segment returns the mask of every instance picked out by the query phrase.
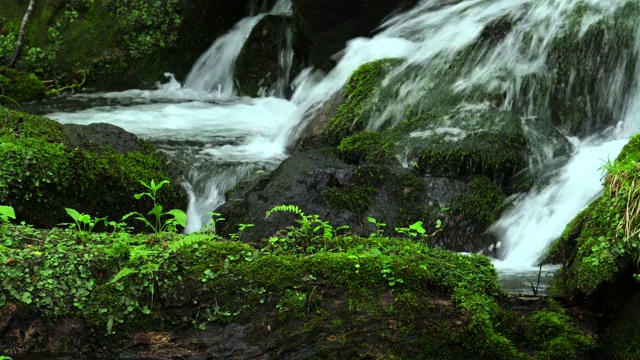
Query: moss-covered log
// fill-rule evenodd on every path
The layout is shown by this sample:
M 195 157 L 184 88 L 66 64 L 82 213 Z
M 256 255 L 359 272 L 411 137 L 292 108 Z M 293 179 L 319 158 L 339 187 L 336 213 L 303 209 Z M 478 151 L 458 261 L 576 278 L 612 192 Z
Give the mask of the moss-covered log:
M 500 307 L 501 296 L 495 271 L 486 257 L 458 254 L 408 241 L 378 237 L 313 237 L 301 226 L 259 248 L 205 234 L 138 236 L 117 232 L 110 235 L 81 233 L 68 230 L 38 231 L 33 228 L 0 224 L 0 240 L 5 244 L 0 259 L 6 265 L 0 268 L 0 352 L 7 354 L 54 352 L 84 357 L 195 358 L 200 357 L 250 359 L 292 358 L 311 359 L 343 358 L 452 359 L 583 359 L 594 344 L 590 334 L 582 331 L 555 305 L 531 314 L 520 314 Z

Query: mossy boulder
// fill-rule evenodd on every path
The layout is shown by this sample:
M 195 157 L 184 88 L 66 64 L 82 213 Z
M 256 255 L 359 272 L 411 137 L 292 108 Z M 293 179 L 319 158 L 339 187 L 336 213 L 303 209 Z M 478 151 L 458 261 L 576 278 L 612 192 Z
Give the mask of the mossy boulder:
M 575 8 L 569 20 L 565 23 L 562 35 L 553 40 L 549 53 L 547 63 L 551 71 L 550 75 L 542 77 L 532 77 L 530 86 L 523 88 L 525 93 L 537 86 L 539 94 L 537 108 L 540 116 L 550 118 L 554 124 L 570 134 L 580 136 L 592 134 L 612 125 L 621 120 L 626 103 L 626 94 L 633 90 L 637 59 L 635 52 L 636 32 L 640 15 L 640 1 L 628 1 L 612 13 L 603 16 L 594 23 L 588 4 L 584 3 Z M 583 22 L 589 25 L 585 30 Z
M 238 224 L 253 224 L 253 227 L 245 228 L 240 235 L 241 240 L 254 243 L 264 243 L 281 229 L 296 224 L 297 215 L 286 213 L 277 213 L 265 218 L 265 213 L 276 205 L 287 204 L 295 205 L 308 214 L 317 214 L 336 226 L 348 226 L 350 232 L 364 237 L 379 231 L 389 236 L 406 236 L 395 228 L 407 228 L 420 220 L 428 233 L 419 239 L 430 245 L 456 251 L 485 252 L 496 243 L 495 237 L 485 231 L 490 222 L 501 213 L 504 196 L 498 185 L 486 177 L 480 177 L 468 184 L 464 181 L 432 177 L 421 177 L 411 170 L 386 161 L 375 161 L 367 163 L 345 163 L 340 152 L 327 148 L 295 153 L 270 174 L 240 184 L 226 194 L 227 202 L 216 210 L 226 221 L 216 224 L 219 234 L 233 234 L 238 232 Z M 377 225 L 367 219 L 375 218 Z
M 11 68 L 0 66 L 0 105 L 9 106 L 14 106 L 23 102 L 41 99 L 45 96 L 45 86 L 35 75 L 22 72 Z
M 144 88 L 154 86 L 156 82 L 165 80 L 164 72 L 172 72 L 179 78 L 184 77 L 194 62 L 216 38 L 232 27 L 235 22 L 247 14 L 247 5 L 241 2 L 197 0 L 193 1 L 171 0 L 156 2 L 119 0 L 115 1 L 37 1 L 27 26 L 25 45 L 21 51 L 17 66 L 47 80 L 53 80 L 53 86 L 59 88 L 67 84 L 80 83 L 86 74 L 85 87 L 96 89 Z M 4 28 L 0 26 L 0 36 L 15 37 L 27 6 L 22 0 L 8 0 L 3 3 Z
M 594 344 L 589 332 L 584 331 L 557 306 L 539 301 L 528 311 L 514 299 L 502 300 L 496 273 L 487 257 L 458 254 L 404 240 L 376 237 L 339 236 L 322 242 L 322 247 L 302 249 L 298 245 L 311 240 L 300 233 L 289 238 L 289 248 L 279 241 L 261 249 L 208 234 L 135 236 L 122 233 L 89 235 L 68 230 L 39 231 L 26 227 L 0 224 L 0 240 L 12 242 L 0 254 L 1 260 L 14 259 L 0 270 L 0 352 L 18 355 L 43 352 L 86 358 L 208 358 L 265 359 L 288 358 L 311 359 L 341 358 L 456 359 L 584 359 Z
M 503 186 L 508 187 L 514 175 L 527 167 L 527 144 L 519 116 L 496 108 L 487 103 L 477 104 L 468 104 L 462 103 L 453 108 L 438 110 L 421 115 L 413 121 L 415 129 L 403 140 L 403 144 L 408 150 L 408 159 L 415 158 L 416 167 L 420 172 L 436 176 L 443 176 L 457 178 L 467 178 L 477 175 L 487 176 Z
M 186 194 L 179 184 L 178 171 L 171 171 L 164 156 L 158 152 L 148 143 L 114 126 L 105 124 L 92 125 L 82 130 L 72 126 L 65 127 L 50 119 L 0 108 L 0 196 L 0 204 L 13 206 L 19 221 L 24 221 L 37 227 L 51 228 L 61 223 L 67 223 L 73 220 L 64 212 L 66 207 L 97 217 L 107 217 L 111 220 L 119 221 L 121 217 L 131 211 L 148 212 L 151 208 L 151 203 L 134 199 L 133 194 L 147 191 L 139 182 L 171 180 L 172 184 L 160 190 L 158 200 L 166 209 L 185 208 Z M 141 224 L 132 224 L 142 230 Z
M 598 302 L 600 307 L 613 308 L 615 303 L 625 298 L 624 294 L 629 288 L 635 275 L 639 270 L 637 265 L 640 258 L 640 246 L 637 235 L 640 222 L 637 216 L 638 198 L 637 190 L 640 179 L 638 164 L 640 157 L 640 135 L 634 135 L 613 163 L 609 161 L 603 166 L 608 172 L 604 180 L 604 191 L 601 197 L 593 202 L 568 225 L 563 234 L 552 246 L 550 253 L 559 253 L 564 246 L 566 262 L 561 274 L 555 277 L 555 290 L 580 299 L 586 299 L 590 302 Z
M 243 47 L 236 61 L 234 72 L 234 79 L 240 93 L 247 96 L 256 97 L 260 95 L 274 95 L 280 97 L 288 97 L 290 93 L 290 80 L 294 79 L 301 68 L 290 48 L 292 32 L 291 27 L 291 18 L 287 16 L 270 14 L 263 17 L 252 30 Z
M 379 26 L 381 21 L 392 12 L 409 8 L 414 4 L 415 0 L 395 0 L 391 1 L 369 0 L 357 2 L 346 2 L 334 0 L 319 1 L 309 0 L 293 0 L 294 38 L 294 48 L 297 54 L 304 58 L 307 65 L 312 66 L 328 71 L 336 64 L 332 56 L 345 48 L 347 40 L 364 36 L 371 36 L 374 29 Z
M 534 138 L 525 136 L 522 120 L 517 114 L 499 109 L 490 101 L 493 95 L 478 91 L 468 94 L 453 93 L 447 80 L 438 88 L 425 95 L 426 103 L 421 101 L 404 110 L 400 119 L 386 119 L 388 109 L 395 106 L 397 83 L 417 70 L 413 68 L 398 68 L 404 61 L 400 59 L 383 59 L 362 65 L 353 73 L 337 101 L 343 100 L 337 106 L 332 102 L 325 108 L 318 111 L 325 123 L 310 121 L 309 129 L 313 128 L 313 135 L 302 134 L 305 142 L 337 146 L 344 155 L 353 158 L 381 159 L 382 152 L 387 159 L 401 158 L 406 162 L 410 162 L 421 174 L 467 179 L 476 175 L 484 175 L 494 180 L 506 189 L 510 189 L 513 175 L 526 168 L 529 150 L 541 146 Z M 568 142 L 556 131 L 551 138 L 559 139 L 554 148 L 569 148 Z M 542 121 L 530 125 L 532 133 L 539 127 L 545 127 Z M 545 134 L 554 132 L 546 129 Z M 373 135 L 376 130 L 380 135 Z
M 386 58 L 361 65 L 350 77 L 344 87 L 336 93 L 320 107 L 310 109 L 304 120 L 294 131 L 296 140 L 292 147 L 293 151 L 330 146 L 337 146 L 347 137 L 363 131 L 367 126 L 371 116 L 382 109 L 387 103 L 388 99 L 381 84 L 386 77 L 405 60 L 397 58 Z

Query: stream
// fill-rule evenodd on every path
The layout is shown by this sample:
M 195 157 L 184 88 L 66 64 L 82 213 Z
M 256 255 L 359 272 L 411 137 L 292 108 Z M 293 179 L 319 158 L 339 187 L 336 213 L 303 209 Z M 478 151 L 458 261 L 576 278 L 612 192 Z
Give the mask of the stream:
M 195 65 L 183 84 L 167 73 L 167 81 L 152 90 L 132 90 L 108 93 L 66 95 L 27 105 L 26 110 L 46 115 L 62 123 L 84 124 L 106 122 L 119 126 L 153 143 L 168 154 L 184 159 L 191 169 L 185 187 L 190 191 L 188 232 L 198 231 L 209 222 L 209 213 L 223 203 L 225 191 L 255 172 L 274 170 L 288 155 L 285 149 L 295 135 L 295 127 L 308 118 L 304 115 L 319 107 L 344 85 L 353 71 L 360 65 L 373 60 L 390 57 L 404 57 L 410 65 L 426 67 L 449 59 L 460 49 L 476 40 L 486 25 L 506 16 L 521 19 L 507 38 L 489 50 L 494 54 L 458 81 L 457 88 L 462 89 L 480 84 L 510 87 L 514 82 L 497 83 L 497 73 L 509 73 L 517 79 L 532 73 L 542 73 L 550 41 L 561 33 L 563 23 L 579 0 L 555 0 L 515 2 L 511 0 L 470 0 L 444 7 L 435 7 L 435 0 L 423 0 L 411 10 L 388 19 L 375 37 L 354 39 L 347 44 L 336 67 L 328 75 L 312 69 L 305 69 L 290 85 L 294 91 L 290 100 L 275 96 L 252 98 L 237 96 L 232 77 L 235 60 L 248 33 L 264 14 L 248 17 L 239 22 L 229 33 L 216 41 Z M 614 159 L 632 134 L 638 130 L 639 91 L 626 95 L 625 113 L 617 127 L 582 139 L 571 138 L 575 149 L 568 162 L 556 172 L 547 186 L 519 196 L 515 204 L 491 229 L 501 238 L 501 259 L 493 260 L 506 290 L 516 293 L 532 293 L 532 285 L 542 294 L 558 266 L 545 266 L 541 270 L 534 264 L 551 241 L 559 236 L 568 222 L 602 191 L 600 166 L 608 159 Z M 403 97 L 384 111 L 388 115 L 400 111 L 423 94 L 417 90 L 428 80 L 418 77 L 404 83 Z M 584 19 L 594 21 L 623 3 L 589 0 L 590 4 L 599 11 Z M 281 0 L 271 12 L 286 13 L 290 12 L 290 1 Z M 524 36 L 534 37 L 540 46 L 525 48 L 521 41 Z M 611 98 L 620 95 L 617 88 L 611 88 Z M 369 128 L 376 129 L 376 118 L 371 118 Z M 513 102 L 506 101 L 505 107 L 514 106 Z M 541 162 L 554 160 L 543 156 Z

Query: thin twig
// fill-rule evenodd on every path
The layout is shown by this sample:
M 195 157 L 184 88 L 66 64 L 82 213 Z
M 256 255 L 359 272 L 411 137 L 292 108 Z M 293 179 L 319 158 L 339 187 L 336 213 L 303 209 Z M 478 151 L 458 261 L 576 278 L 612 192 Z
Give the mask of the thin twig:
M 11 60 L 8 65 L 9 67 L 13 67 L 17 61 L 18 55 L 22 46 L 24 41 L 24 37 L 28 20 L 33 10 L 34 6 L 35 0 L 31 0 L 28 7 L 26 12 L 23 18 L 16 47 L 14 54 Z

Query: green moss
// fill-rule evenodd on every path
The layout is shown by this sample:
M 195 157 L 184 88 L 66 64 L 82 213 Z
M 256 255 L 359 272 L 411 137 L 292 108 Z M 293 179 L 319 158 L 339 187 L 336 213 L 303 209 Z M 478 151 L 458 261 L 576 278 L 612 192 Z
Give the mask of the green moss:
M 340 144 L 341 140 L 348 136 L 363 130 L 366 126 L 371 115 L 375 112 L 380 101 L 380 91 L 381 83 L 388 74 L 404 60 L 399 59 L 383 59 L 361 65 L 351 76 L 345 87 L 345 97 L 346 101 L 339 106 L 336 115 L 329 121 L 327 135 L 328 143 L 334 146 Z
M 109 215 L 114 219 L 118 219 L 130 211 L 148 212 L 146 203 L 134 200 L 133 194 L 146 191 L 139 181 L 162 180 L 170 178 L 166 173 L 166 159 L 149 145 L 142 145 L 139 151 L 122 154 L 108 147 L 101 152 L 92 152 L 71 147 L 59 123 L 43 117 L 7 110 L 0 129 L 0 203 L 14 206 L 19 218 L 39 226 L 51 227 L 68 218 L 63 208 L 70 207 L 83 212 L 101 216 Z M 159 202 L 172 207 L 184 201 L 178 184 L 171 184 L 159 194 Z M 100 189 L 100 196 L 95 196 L 95 189 Z
M 379 187 L 385 180 L 389 174 L 387 170 L 384 166 L 374 165 L 365 165 L 358 168 L 356 173 L 350 183 L 343 187 L 326 188 L 324 192 L 329 202 L 338 207 L 344 209 L 360 214 L 365 213 L 369 208 L 375 194 L 379 193 Z
M 484 175 L 502 184 L 508 182 L 511 176 L 524 167 L 524 152 L 525 142 L 523 137 L 517 135 L 506 139 L 487 132 L 482 132 L 471 134 L 462 141 L 449 141 L 442 137 L 435 139 L 418 151 L 418 166 L 421 172 L 436 176 L 459 177 L 470 177 L 474 175 Z
M 342 140 L 337 148 L 340 154 L 340 158 L 346 162 L 351 164 L 370 163 L 379 163 L 387 161 L 391 155 L 394 145 L 393 137 L 387 131 L 384 136 L 377 132 L 365 131 L 350 136 Z
M 533 334 L 533 341 L 542 349 L 534 355 L 534 359 L 538 360 L 567 359 L 583 359 L 595 346 L 595 340 L 575 326 L 570 318 L 560 309 L 553 311 L 541 311 L 531 315 L 527 322 Z
M 539 101 L 547 101 L 550 116 L 555 125 L 565 129 L 573 134 L 588 134 L 616 123 L 624 104 L 610 104 L 608 100 L 613 82 L 612 76 L 622 80 L 614 91 L 625 93 L 631 90 L 634 85 L 631 74 L 635 73 L 636 61 L 632 54 L 634 49 L 637 20 L 640 15 L 640 3 L 636 1 L 628 1 L 611 14 L 607 15 L 583 31 L 583 18 L 591 11 L 601 12 L 600 8 L 592 11 L 587 4 L 578 5 L 566 24 L 563 35 L 555 39 L 549 52 L 548 66 L 554 70 L 553 76 L 542 83 L 539 91 L 548 97 L 542 96 Z M 608 75 L 600 74 L 599 70 L 605 67 L 617 70 Z M 565 101 L 569 93 L 572 101 Z M 600 49 L 596 55 L 593 51 L 594 48 Z
M 45 87 L 41 81 L 33 74 L 27 74 L 11 68 L 0 66 L 0 105 L 15 105 L 16 102 L 20 103 L 39 99 L 45 96 Z
M 569 251 L 568 261 L 566 266 L 567 290 L 569 294 L 592 294 L 604 284 L 615 279 L 621 269 L 636 263 L 640 257 L 640 245 L 636 235 L 640 222 L 635 214 L 635 209 L 640 206 L 640 198 L 637 191 L 640 178 L 638 171 L 638 157 L 640 146 L 640 135 L 634 135 L 614 162 L 608 162 L 603 166 L 607 173 L 603 195 L 578 216 L 566 229 L 561 239 Z M 638 272 L 637 266 L 633 266 L 633 271 Z M 561 288 L 557 283 L 556 288 Z
M 14 138 L 41 138 L 45 141 L 51 143 L 64 143 L 66 140 L 66 136 L 63 132 L 61 124 L 41 116 L 33 115 L 22 112 L 1 109 L 0 116 L 2 120 L 0 127 L 0 136 L 10 136 Z
M 473 218 L 484 226 L 489 226 L 497 220 L 504 209 L 504 202 L 506 197 L 500 188 L 490 179 L 484 176 L 476 176 L 471 179 L 468 184 L 469 188 L 469 192 L 454 197 L 452 201 L 452 209 L 459 212 L 464 216 Z

